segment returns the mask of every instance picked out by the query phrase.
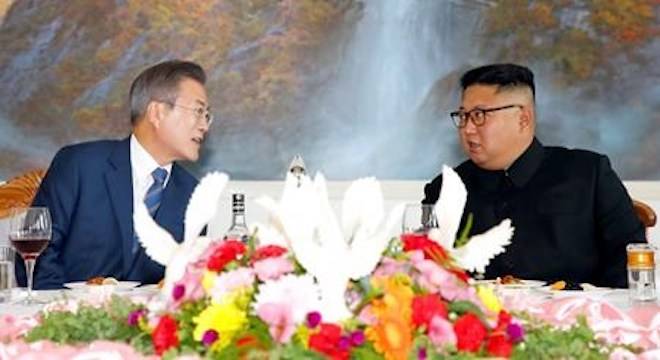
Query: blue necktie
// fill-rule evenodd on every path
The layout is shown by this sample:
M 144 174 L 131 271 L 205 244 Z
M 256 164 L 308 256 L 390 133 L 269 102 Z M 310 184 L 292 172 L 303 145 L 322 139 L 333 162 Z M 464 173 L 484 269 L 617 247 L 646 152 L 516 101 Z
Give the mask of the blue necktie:
M 157 167 L 151 174 L 154 180 L 154 182 L 147 191 L 147 192 L 144 198 L 144 202 L 151 216 L 154 217 L 161 203 L 162 195 L 164 188 L 164 184 L 168 174 L 167 170 Z M 138 245 L 137 234 L 134 238 L 133 254 L 137 252 L 139 244 Z

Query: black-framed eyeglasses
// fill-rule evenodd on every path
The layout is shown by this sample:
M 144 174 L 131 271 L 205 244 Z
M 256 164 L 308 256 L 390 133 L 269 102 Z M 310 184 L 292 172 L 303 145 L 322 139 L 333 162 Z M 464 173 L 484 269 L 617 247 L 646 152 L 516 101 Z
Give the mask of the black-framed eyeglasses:
M 454 124 L 458 128 L 464 128 L 467 124 L 468 120 L 471 120 L 475 126 L 482 126 L 485 122 L 486 118 L 486 114 L 493 112 L 511 108 L 523 108 L 523 105 L 516 104 L 512 104 L 494 108 L 481 109 L 479 108 L 469 111 L 465 111 L 461 110 L 452 112 L 451 111 L 450 116 Z
M 209 107 L 205 108 L 201 106 L 197 107 L 190 107 L 182 105 L 167 101 L 158 101 L 164 103 L 174 107 L 177 107 L 188 110 L 193 112 L 198 122 L 204 121 L 209 127 L 214 121 L 214 115 L 210 112 Z

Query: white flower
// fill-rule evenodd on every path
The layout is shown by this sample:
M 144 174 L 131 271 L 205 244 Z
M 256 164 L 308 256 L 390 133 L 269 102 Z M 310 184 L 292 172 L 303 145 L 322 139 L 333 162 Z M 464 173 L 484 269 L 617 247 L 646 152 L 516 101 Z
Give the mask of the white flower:
M 293 318 L 296 323 L 301 323 L 306 319 L 306 315 L 310 312 L 320 310 L 320 299 L 319 290 L 312 276 L 307 274 L 300 276 L 290 274 L 280 277 L 278 280 L 268 281 L 262 284 L 258 288 L 258 292 L 252 305 L 255 313 L 263 304 L 288 304 L 293 312 Z

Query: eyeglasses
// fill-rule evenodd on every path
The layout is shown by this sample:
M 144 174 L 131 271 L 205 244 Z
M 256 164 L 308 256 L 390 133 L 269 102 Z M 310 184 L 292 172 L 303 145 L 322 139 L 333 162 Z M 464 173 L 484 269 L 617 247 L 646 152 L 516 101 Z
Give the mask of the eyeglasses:
M 516 104 L 513 104 L 494 108 L 482 109 L 477 108 L 467 112 L 462 110 L 449 113 L 454 125 L 458 128 L 464 128 L 467 124 L 468 120 L 472 119 L 471 120 L 475 126 L 482 126 L 485 122 L 486 118 L 486 114 L 493 112 L 511 108 L 523 108 L 524 106 Z
M 204 121 L 209 127 L 213 123 L 214 119 L 214 115 L 210 113 L 209 108 L 199 107 L 192 108 L 187 106 L 181 105 L 167 101 L 158 101 L 164 103 L 165 103 L 173 107 L 177 107 L 188 110 L 192 111 L 196 118 L 198 122 Z

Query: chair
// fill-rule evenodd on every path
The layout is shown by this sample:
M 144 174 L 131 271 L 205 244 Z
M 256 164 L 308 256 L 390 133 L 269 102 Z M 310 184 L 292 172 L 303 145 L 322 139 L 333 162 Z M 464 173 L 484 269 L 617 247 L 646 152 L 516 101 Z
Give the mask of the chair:
M 8 217 L 12 208 L 30 206 L 42 180 L 46 172 L 44 169 L 35 169 L 37 170 L 32 170 L 11 179 L 0 186 L 0 219 Z
M 637 215 L 646 228 L 649 228 L 655 226 L 657 219 L 655 211 L 647 204 L 641 201 L 633 199 L 633 207 Z

